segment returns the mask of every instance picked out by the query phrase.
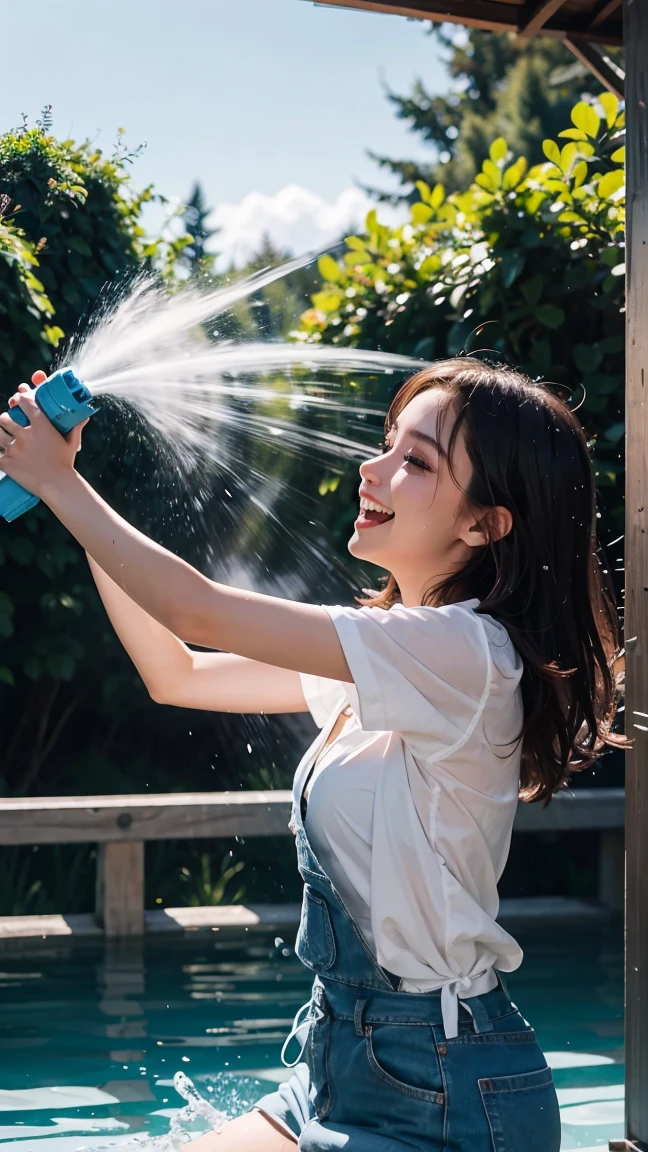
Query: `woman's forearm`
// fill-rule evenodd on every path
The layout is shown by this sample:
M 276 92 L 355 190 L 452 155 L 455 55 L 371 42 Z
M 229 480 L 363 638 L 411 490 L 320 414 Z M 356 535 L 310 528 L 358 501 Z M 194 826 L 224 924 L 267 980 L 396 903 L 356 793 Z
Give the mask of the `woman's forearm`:
M 270 665 L 344 681 L 352 678 L 334 626 L 327 612 L 317 605 L 303 604 L 217 584 L 128 524 L 71 468 L 57 470 L 53 477 L 41 485 L 39 495 L 100 567 L 133 601 L 174 636 L 191 644 L 236 654 Z
M 118 637 L 134 664 L 153 699 L 165 700 L 172 685 L 177 685 L 192 671 L 193 661 L 192 653 L 181 641 L 137 604 L 88 556 L 89 566 L 109 618 Z
M 70 471 L 43 497 L 60 520 L 69 529 L 98 567 L 136 604 L 174 635 L 179 606 L 191 600 L 200 584 L 209 582 L 182 560 L 165 550 L 125 521 L 75 472 Z
M 228 653 L 192 651 L 130 599 L 125 592 L 88 556 L 91 570 L 108 615 L 118 636 L 139 672 L 152 698 L 161 704 L 214 711 L 248 713 L 300 712 L 307 709 L 298 673 L 281 668 L 272 667 Z

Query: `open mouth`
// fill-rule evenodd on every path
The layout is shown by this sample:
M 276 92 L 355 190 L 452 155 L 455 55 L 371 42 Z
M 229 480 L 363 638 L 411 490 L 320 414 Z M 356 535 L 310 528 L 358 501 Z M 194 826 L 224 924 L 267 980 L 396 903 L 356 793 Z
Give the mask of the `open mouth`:
M 360 498 L 360 510 L 359 515 L 356 521 L 356 527 L 360 528 L 365 527 L 376 526 L 387 523 L 394 519 L 395 514 L 387 509 L 383 506 L 364 497 Z

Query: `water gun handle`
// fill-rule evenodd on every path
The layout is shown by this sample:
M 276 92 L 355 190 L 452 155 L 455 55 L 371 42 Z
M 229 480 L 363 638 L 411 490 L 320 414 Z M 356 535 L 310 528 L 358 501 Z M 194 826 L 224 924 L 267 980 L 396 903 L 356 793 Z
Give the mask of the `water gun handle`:
M 90 392 L 69 368 L 62 368 L 36 387 L 34 395 L 40 409 L 61 434 L 65 435 L 74 427 L 95 413 Z M 30 493 L 15 481 L 0 471 L 0 516 L 10 522 L 39 503 L 39 498 Z M 9 414 L 14 422 L 23 427 L 29 426 L 29 419 L 19 406 L 9 408 Z
M 11 521 L 38 504 L 39 498 L 30 493 L 0 470 L 0 513 L 6 520 Z M 29 419 L 20 407 L 16 406 L 8 409 L 8 414 L 15 423 L 24 427 L 29 425 Z
M 29 421 L 27 416 L 20 407 L 16 406 L 8 409 L 8 413 L 14 422 L 24 427 L 29 426 Z

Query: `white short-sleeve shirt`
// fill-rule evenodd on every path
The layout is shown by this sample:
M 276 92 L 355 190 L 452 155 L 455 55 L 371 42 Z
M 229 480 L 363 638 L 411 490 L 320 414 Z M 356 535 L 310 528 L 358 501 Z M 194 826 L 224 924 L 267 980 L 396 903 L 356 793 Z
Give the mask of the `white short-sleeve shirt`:
M 295 804 L 307 786 L 306 830 L 313 849 L 382 967 L 400 978 L 402 991 L 424 992 L 441 989 L 446 1036 L 457 1035 L 457 999 L 483 994 L 497 985 L 494 968 L 508 973 L 520 965 L 523 953 L 514 939 L 496 921 L 499 906 L 497 884 L 506 862 L 518 799 L 523 712 L 520 688 L 523 664 L 503 625 L 477 611 L 478 599 L 441 607 L 325 607 L 336 628 L 354 684 L 302 675 L 302 685 L 311 712 L 322 732 L 301 761 L 295 777 Z M 345 707 L 353 712 L 339 736 L 327 747 L 327 736 Z

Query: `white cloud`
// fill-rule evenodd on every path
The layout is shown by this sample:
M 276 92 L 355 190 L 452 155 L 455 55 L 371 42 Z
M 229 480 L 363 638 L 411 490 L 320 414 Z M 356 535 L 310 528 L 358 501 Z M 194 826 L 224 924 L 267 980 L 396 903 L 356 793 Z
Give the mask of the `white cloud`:
M 272 196 L 253 190 L 236 203 L 222 203 L 213 211 L 208 224 L 221 230 L 212 243 L 228 262 L 243 263 L 259 246 L 264 234 L 268 234 L 275 245 L 289 250 L 295 254 L 324 247 L 339 240 L 349 230 L 362 227 L 367 212 L 376 204 L 358 187 L 346 187 L 334 200 L 329 201 L 317 193 L 296 184 L 288 184 Z M 393 224 L 405 215 L 402 210 L 380 205 L 378 209 L 380 219 Z

